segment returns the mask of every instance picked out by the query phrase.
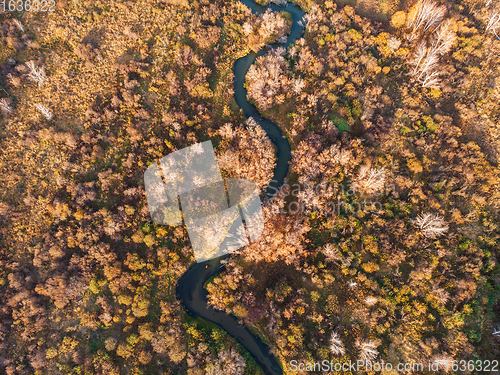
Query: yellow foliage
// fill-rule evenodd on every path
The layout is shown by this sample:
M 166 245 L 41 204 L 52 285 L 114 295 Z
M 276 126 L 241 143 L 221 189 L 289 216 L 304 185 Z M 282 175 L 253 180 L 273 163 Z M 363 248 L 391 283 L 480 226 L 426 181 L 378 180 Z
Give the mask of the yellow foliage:
M 133 215 L 135 211 L 135 210 L 132 206 L 126 205 L 125 206 L 125 213 L 129 216 Z
M 146 235 L 144 239 L 144 243 L 149 247 L 152 247 L 155 243 L 155 239 L 153 235 L 149 234 L 147 235 Z
M 407 164 L 409 169 L 414 173 L 421 173 L 423 170 L 423 168 L 420 162 L 416 159 L 412 158 L 413 159 L 408 160 Z
M 392 16 L 391 21 L 391 25 L 395 28 L 399 28 L 403 26 L 405 24 L 406 20 L 406 13 L 403 11 L 398 11 Z
M 94 279 L 93 278 L 90 282 L 89 288 L 92 293 L 94 294 L 98 294 L 99 292 L 99 287 L 97 281 Z
M 46 358 L 49 359 L 55 358 L 57 356 L 58 352 L 56 348 L 49 348 L 46 352 Z
M 436 99 L 441 97 L 442 95 L 442 91 L 440 89 L 436 88 L 431 88 L 429 93 L 431 97 Z
M 118 301 L 120 304 L 131 305 L 133 301 L 133 298 L 131 296 L 123 295 L 119 295 L 118 297 Z
M 372 262 L 368 262 L 363 264 L 362 267 L 366 272 L 371 273 L 379 270 L 379 265 Z
M 75 219 L 79 221 L 83 219 L 84 216 L 83 211 L 81 208 L 78 208 L 74 215 Z
M 248 312 L 245 307 L 241 304 L 236 304 L 232 309 L 235 316 L 242 318 L 245 318 L 248 314 Z
M 132 240 L 136 243 L 140 243 L 143 242 L 144 238 L 144 236 L 143 232 L 139 230 L 139 231 L 132 236 Z
M 126 359 L 132 355 L 132 352 L 130 346 L 122 343 L 120 343 L 117 348 L 116 353 L 117 355 L 122 357 Z
M 400 57 L 409 55 L 410 54 L 410 50 L 407 48 L 400 48 L 395 52 L 396 56 L 400 56 Z

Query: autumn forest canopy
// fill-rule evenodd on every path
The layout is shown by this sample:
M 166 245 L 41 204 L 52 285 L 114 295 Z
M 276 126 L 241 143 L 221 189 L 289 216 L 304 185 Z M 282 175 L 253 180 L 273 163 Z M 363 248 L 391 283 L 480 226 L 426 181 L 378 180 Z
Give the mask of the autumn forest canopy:
M 452 373 L 452 361 L 492 361 L 500 359 L 500 1 L 293 0 L 304 12 L 304 35 L 291 45 L 269 49 L 272 43 L 284 43 L 292 27 L 292 15 L 284 10 L 255 14 L 239 0 L 57 1 L 53 12 L 5 11 L 0 16 L 0 374 L 45 374 L 264 374 L 252 354 L 219 326 L 188 314 L 175 291 L 178 279 L 196 262 L 185 226 L 156 225 L 150 218 L 144 185 L 144 171 L 159 158 L 199 142 L 212 141 L 223 178 L 246 178 L 256 183 L 263 200 L 264 231 L 258 240 L 230 255 L 224 270 L 206 282 L 208 306 L 235 316 L 267 344 L 287 375 L 291 374 L 290 361 L 347 363 L 358 359 L 396 363 L 439 363 L 439 374 Z M 276 146 L 255 119 L 245 117 L 234 99 L 234 65 L 237 59 L 263 50 L 244 78 L 248 99 L 263 117 L 277 125 L 293 149 L 284 186 L 270 200 L 265 196 L 277 163 Z

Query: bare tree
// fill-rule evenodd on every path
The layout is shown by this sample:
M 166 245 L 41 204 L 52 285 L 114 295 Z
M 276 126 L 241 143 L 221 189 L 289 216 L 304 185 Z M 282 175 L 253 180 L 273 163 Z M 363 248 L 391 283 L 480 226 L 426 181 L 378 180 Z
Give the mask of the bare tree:
M 497 11 L 497 12 L 490 15 L 489 17 L 489 21 L 487 26 L 486 29 L 487 32 L 492 32 L 500 41 L 500 38 L 497 33 L 497 29 L 500 25 L 500 12 Z
M 339 251 L 338 246 L 331 243 L 327 243 L 322 249 L 322 251 L 325 256 L 327 261 L 332 262 L 337 261 L 342 259 L 342 256 Z
M 493 328 L 492 333 L 492 334 L 495 338 L 500 339 L 500 327 L 495 327 L 497 328 Z
M 413 68 L 410 74 L 424 87 L 439 87 L 440 80 L 439 61 L 439 57 L 449 52 L 456 39 L 450 20 L 446 20 L 435 32 L 430 48 L 425 41 L 421 41 L 417 46 L 412 58 L 410 59 L 409 64 L 413 66 Z
M 407 20 L 407 27 L 413 29 L 409 40 L 414 40 L 418 35 L 418 30 L 421 29 L 425 32 L 433 27 L 437 27 L 442 21 L 446 12 L 446 5 L 439 6 L 434 2 L 430 0 L 420 0 L 416 6 L 416 10 L 413 15 L 410 15 Z
M 452 24 L 450 19 L 448 19 L 442 23 L 442 24 L 437 30 L 434 37 L 431 48 L 434 52 L 440 55 L 443 55 L 449 52 L 454 43 L 456 39 L 456 35 L 452 28 Z
M 22 24 L 19 20 L 15 19 L 13 21 L 20 30 L 24 33 L 25 30 L 24 29 Z
M 453 357 L 450 356 L 445 353 L 439 355 L 437 355 L 433 357 L 432 361 L 433 363 L 437 363 L 438 367 L 438 369 L 445 372 L 449 372 L 452 368 L 453 361 L 454 361 Z
M 426 42 L 422 41 L 417 47 L 413 57 L 409 62 L 410 64 L 414 66 L 410 74 L 424 87 L 439 87 L 440 78 L 439 77 L 440 72 L 438 70 L 439 55 L 437 50 L 433 48 L 428 48 Z
M 47 120 L 51 120 L 53 116 L 49 109 L 47 107 L 40 104 L 35 104 L 35 108 L 39 110 L 47 119 Z
M 433 287 L 432 292 L 440 302 L 444 305 L 449 301 L 450 297 L 449 293 L 444 289 L 436 285 L 436 286 Z
M 244 34 L 248 36 L 249 35 L 253 32 L 253 25 L 251 23 L 247 22 L 245 22 L 242 27 Z
M 377 346 L 374 342 L 370 341 L 362 341 L 358 340 L 356 343 L 356 347 L 358 348 L 359 352 L 360 359 L 366 362 L 370 362 L 375 359 L 378 355 L 379 353 L 377 349 L 376 350 Z
M 0 109 L 5 112 L 10 113 L 12 112 L 12 109 L 8 103 L 7 100 L 2 98 L 1 100 L 0 98 Z
M 427 87 L 432 88 L 439 88 L 439 85 L 441 81 L 439 78 L 439 74 L 441 74 L 437 71 L 435 70 L 427 73 L 421 78 L 420 82 L 422 86 L 422 87 L 427 88 Z
M 295 94 L 300 94 L 305 86 L 305 81 L 301 78 L 300 77 L 298 78 L 293 80 L 292 89 Z
M 26 63 L 26 65 L 30 71 L 27 76 L 32 80 L 38 83 L 39 88 L 40 87 L 44 84 L 46 80 L 46 77 L 43 66 L 37 69 L 35 66 L 33 61 L 30 61 Z
M 245 360 L 238 352 L 233 349 L 229 350 L 224 350 L 219 353 L 219 362 L 222 366 L 222 370 L 221 374 L 228 375 L 242 375 L 246 366 Z
M 449 228 L 446 222 L 442 217 L 436 214 L 426 213 L 428 214 L 421 214 L 416 218 L 415 223 L 426 237 L 431 238 L 435 238 L 447 232 Z
M 333 355 L 339 356 L 343 356 L 345 353 L 345 349 L 343 344 L 340 338 L 340 335 L 336 332 L 332 332 L 332 334 L 330 338 L 330 350 Z
M 417 46 L 414 53 L 412 58 L 409 60 L 409 64 L 414 66 L 414 68 L 411 73 L 412 75 L 416 75 L 418 72 L 422 62 L 425 58 L 427 54 L 427 44 L 425 41 L 421 41 Z
M 353 184 L 353 189 L 363 191 L 368 194 L 372 194 L 378 191 L 384 187 L 385 183 L 386 175 L 386 171 L 382 168 L 371 168 L 365 165 L 360 168 L 359 174 Z
M 375 305 L 378 301 L 378 298 L 377 298 L 373 296 L 369 296 L 367 297 L 366 297 L 364 302 L 365 302 L 366 305 L 371 306 Z

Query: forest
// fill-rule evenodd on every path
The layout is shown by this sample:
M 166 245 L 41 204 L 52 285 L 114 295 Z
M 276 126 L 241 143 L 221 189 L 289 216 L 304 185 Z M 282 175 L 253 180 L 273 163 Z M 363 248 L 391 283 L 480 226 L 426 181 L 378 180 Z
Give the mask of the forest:
M 228 257 L 226 268 L 207 283 L 209 305 L 235 316 L 267 344 L 287 375 L 290 361 L 345 363 L 359 359 L 397 363 L 438 362 L 440 374 L 452 373 L 451 362 L 500 359 L 500 129 L 500 0 L 414 0 L 294 0 L 305 12 L 305 34 L 294 45 L 259 56 L 246 75 L 247 96 L 261 114 L 278 125 L 293 149 L 285 185 L 271 198 L 263 201 L 264 231 L 260 239 Z M 264 196 L 276 164 L 276 147 L 254 119 L 246 119 L 234 100 L 234 61 L 282 39 L 290 32 L 289 14 L 268 12 L 258 17 L 238 0 L 180 0 L 96 1 L 58 0 L 54 12 L 3 12 L 0 19 L 0 374 L 189 374 L 264 374 L 252 356 L 220 327 L 189 315 L 175 293 L 176 282 L 196 262 L 185 227 L 156 225 L 150 218 L 144 187 L 144 171 L 160 157 L 198 142 L 212 140 L 223 176 L 254 180 Z

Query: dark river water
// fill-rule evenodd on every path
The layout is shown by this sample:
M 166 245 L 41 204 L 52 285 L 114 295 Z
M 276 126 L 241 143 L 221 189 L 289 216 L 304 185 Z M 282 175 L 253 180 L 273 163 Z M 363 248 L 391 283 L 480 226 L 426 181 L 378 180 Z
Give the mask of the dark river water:
M 211 308 L 207 305 L 207 292 L 203 287 L 204 283 L 223 269 L 221 262 L 228 255 L 197 264 L 195 264 L 187 270 L 185 274 L 179 279 L 176 291 L 179 298 L 191 315 L 202 318 L 219 325 L 231 336 L 238 340 L 255 359 L 257 363 L 261 366 L 265 373 L 271 375 L 284 374 L 275 357 L 269 353 L 269 347 L 258 337 L 253 334 L 244 326 L 239 323 L 236 317 Z M 273 44 L 257 53 L 251 53 L 237 60 L 234 67 L 235 81 L 235 100 L 247 118 L 252 116 L 266 132 L 277 148 L 277 163 L 274 173 L 273 181 L 268 192 L 275 191 L 283 182 L 288 170 L 288 165 L 291 158 L 291 152 L 290 145 L 277 126 L 272 122 L 262 117 L 255 106 L 250 103 L 247 98 L 247 91 L 244 87 L 245 77 L 251 65 L 255 62 L 256 58 L 267 53 L 272 49 L 281 46 L 286 48 L 302 36 L 304 32 L 304 26 L 299 23 L 305 14 L 297 5 L 288 3 L 284 6 L 273 5 L 264 7 L 250 0 L 239 0 L 251 9 L 253 13 L 258 15 L 263 13 L 269 8 L 276 12 L 286 11 L 292 14 L 293 20 L 291 31 L 285 43 L 279 43 Z

